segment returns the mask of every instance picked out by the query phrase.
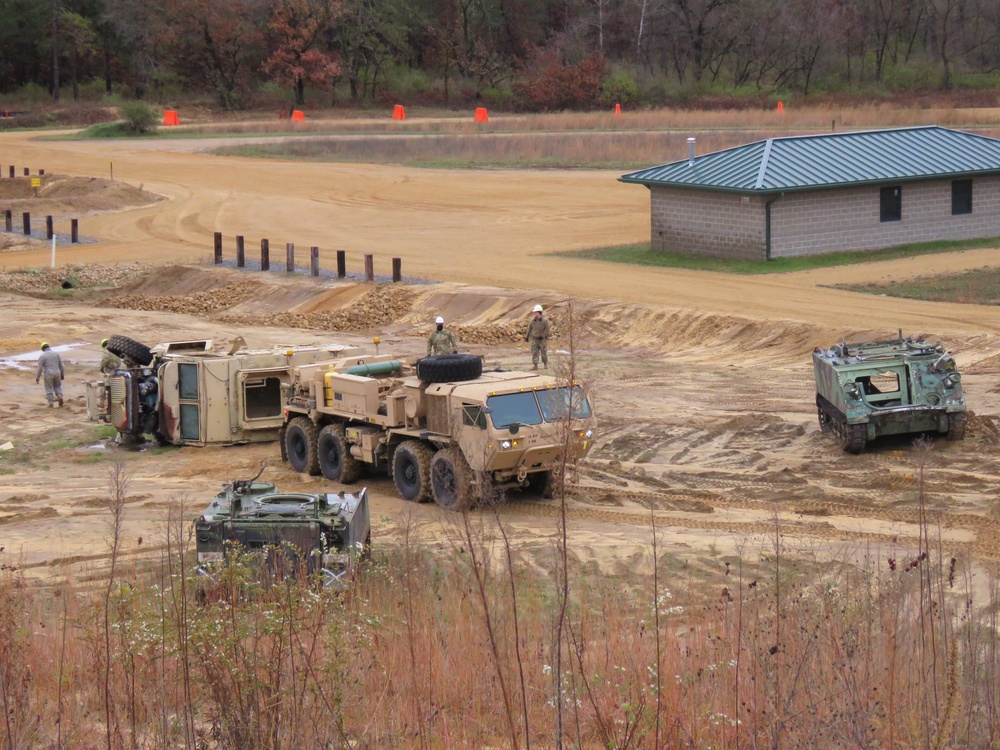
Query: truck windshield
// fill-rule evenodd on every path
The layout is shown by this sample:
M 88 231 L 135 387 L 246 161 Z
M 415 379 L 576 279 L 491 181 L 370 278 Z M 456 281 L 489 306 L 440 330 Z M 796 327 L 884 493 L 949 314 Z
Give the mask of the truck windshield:
M 487 400 L 487 405 L 491 411 L 491 418 L 495 428 L 502 429 L 516 423 L 527 425 L 537 425 L 543 421 L 552 422 L 563 420 L 570 412 L 574 418 L 587 418 L 591 416 L 591 410 L 588 400 L 579 386 L 554 388 L 532 392 L 525 392 L 491 396 Z
M 581 387 L 575 386 L 571 388 L 567 387 L 553 388 L 536 392 L 537 396 L 545 421 L 550 422 L 562 420 L 569 414 L 574 418 L 582 419 L 591 417 L 591 411 L 589 403 Z
M 495 428 L 500 429 L 508 427 L 515 422 L 526 425 L 535 425 L 541 423 L 542 419 L 538 405 L 532 392 L 523 392 L 491 396 L 487 400 L 487 405 L 491 411 L 491 418 Z

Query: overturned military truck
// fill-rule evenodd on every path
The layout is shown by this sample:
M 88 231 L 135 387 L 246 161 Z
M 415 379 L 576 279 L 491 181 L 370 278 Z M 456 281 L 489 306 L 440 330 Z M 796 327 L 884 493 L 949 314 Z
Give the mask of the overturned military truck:
M 939 343 L 931 343 L 922 338 L 903 338 L 901 330 L 898 338 L 847 344 L 843 341 L 829 349 L 813 351 L 818 416 L 821 430 L 836 435 L 846 452 L 861 453 L 868 443 L 881 436 L 922 432 L 938 432 L 953 440 L 964 439 L 966 402 L 954 357 Z
M 116 428 L 123 443 L 136 443 L 148 438 L 163 444 L 184 445 L 234 444 L 277 440 L 284 420 L 283 399 L 293 369 L 304 364 L 365 352 L 361 348 L 336 345 L 308 347 L 283 347 L 268 349 L 248 349 L 241 338 L 226 351 L 216 351 L 211 340 L 174 341 L 151 348 L 125 336 L 116 335 L 109 338 L 105 348 L 122 358 L 122 366 L 102 380 L 87 383 L 88 418 L 106 422 Z
M 319 475 L 347 485 L 356 482 L 365 468 L 391 475 L 400 497 L 413 502 L 434 501 L 450 511 L 468 508 L 487 498 L 488 493 L 507 488 L 534 488 L 544 496 L 551 496 L 565 461 L 584 457 L 593 445 L 594 428 L 592 406 L 580 385 L 537 373 L 498 370 L 483 372 L 481 358 L 468 353 L 425 357 L 411 365 L 390 355 L 346 357 L 334 362 L 300 366 L 293 371 L 281 440 L 282 456 L 296 471 Z

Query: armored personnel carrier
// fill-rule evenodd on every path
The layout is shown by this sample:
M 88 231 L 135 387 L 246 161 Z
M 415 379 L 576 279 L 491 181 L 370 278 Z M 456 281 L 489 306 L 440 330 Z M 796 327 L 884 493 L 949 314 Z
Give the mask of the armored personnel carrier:
M 367 489 L 354 493 L 320 494 L 282 493 L 272 483 L 256 481 L 257 477 L 251 480 L 239 480 L 226 484 L 195 522 L 196 550 L 200 573 L 211 576 L 213 569 L 225 560 L 227 552 L 235 548 L 265 551 L 269 570 L 279 576 L 296 571 L 283 570 L 289 566 L 320 574 L 324 587 L 338 587 L 352 576 L 359 557 L 367 552 L 370 541 L 370 522 Z
M 954 357 L 939 343 L 932 343 L 921 338 L 903 338 L 901 330 L 897 339 L 848 344 L 843 341 L 828 349 L 813 352 L 818 415 L 821 431 L 836 434 L 846 452 L 861 453 L 867 443 L 881 436 L 921 432 L 937 432 L 954 441 L 964 438 L 966 404 Z

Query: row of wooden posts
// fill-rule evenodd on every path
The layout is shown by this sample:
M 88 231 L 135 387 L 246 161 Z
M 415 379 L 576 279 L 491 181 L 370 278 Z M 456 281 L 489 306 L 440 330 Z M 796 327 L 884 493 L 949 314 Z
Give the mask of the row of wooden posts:
M 269 239 L 263 237 L 260 241 L 260 250 L 261 256 L 260 271 L 270 271 L 270 254 Z M 214 265 L 223 264 L 223 234 L 217 231 L 214 235 Z M 245 268 L 245 240 L 243 236 L 236 236 L 236 267 Z M 310 276 L 319 277 L 319 248 L 313 245 L 310 249 Z M 364 254 L 365 281 L 374 281 L 374 254 Z M 337 279 L 346 278 L 346 251 L 337 250 Z M 286 272 L 295 272 L 294 243 L 286 243 Z M 392 282 L 402 281 L 401 258 L 392 257 Z
M 16 169 L 14 165 L 10 165 L 8 174 L 10 179 L 16 179 Z M 30 176 L 30 167 L 23 167 L 23 176 L 27 177 Z M 39 177 L 40 176 L 44 176 L 45 170 L 40 168 L 37 173 Z M 2 169 L 0 169 L 0 177 L 2 177 Z
M 71 221 L 71 244 L 79 244 L 79 238 L 78 219 L 74 217 Z M 23 234 L 27 236 L 31 234 L 31 221 L 30 212 L 24 212 L 22 215 L 22 224 Z M 54 221 L 52 215 L 46 215 L 46 239 L 51 240 L 54 235 Z M 9 209 L 5 211 L 5 233 L 13 233 L 13 213 Z

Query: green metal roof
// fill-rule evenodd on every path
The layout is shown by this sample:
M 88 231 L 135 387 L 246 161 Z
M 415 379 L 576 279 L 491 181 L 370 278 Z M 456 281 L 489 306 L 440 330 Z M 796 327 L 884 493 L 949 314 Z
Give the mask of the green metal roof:
M 695 156 L 693 164 L 687 159 L 623 175 L 619 181 L 654 186 L 668 186 L 755 193 L 769 193 L 996 173 L 1000 173 L 1000 140 L 936 126 L 919 127 L 772 138 L 721 151 Z

